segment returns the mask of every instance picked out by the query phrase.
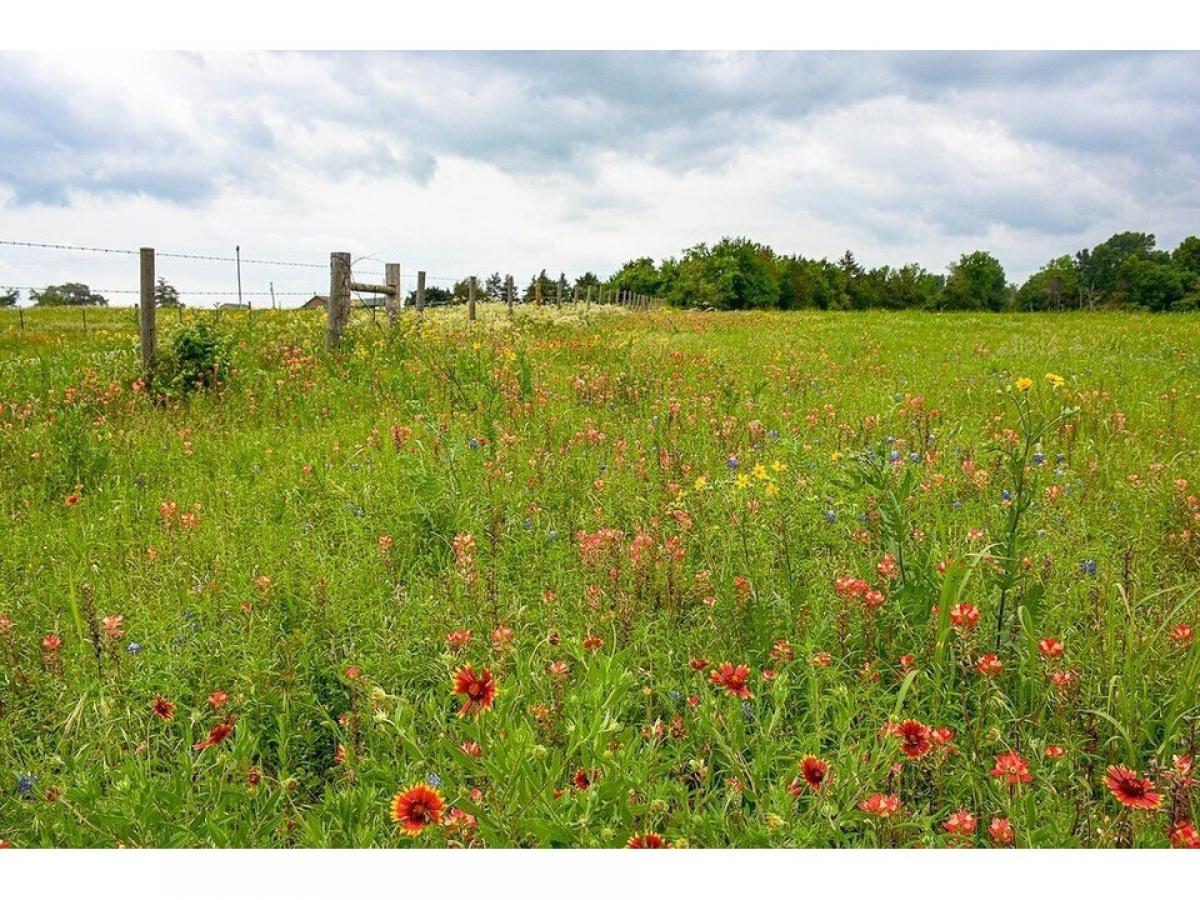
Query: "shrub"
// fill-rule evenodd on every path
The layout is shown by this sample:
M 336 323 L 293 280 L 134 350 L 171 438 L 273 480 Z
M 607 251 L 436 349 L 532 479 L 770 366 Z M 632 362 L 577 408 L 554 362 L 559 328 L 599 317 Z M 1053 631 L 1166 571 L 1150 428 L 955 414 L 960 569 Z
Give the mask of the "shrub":
M 160 358 L 156 387 L 159 392 L 176 395 L 186 395 L 194 391 L 215 389 L 224 383 L 230 373 L 230 345 L 228 339 L 204 321 L 198 321 L 179 330 L 174 334 L 168 351 Z

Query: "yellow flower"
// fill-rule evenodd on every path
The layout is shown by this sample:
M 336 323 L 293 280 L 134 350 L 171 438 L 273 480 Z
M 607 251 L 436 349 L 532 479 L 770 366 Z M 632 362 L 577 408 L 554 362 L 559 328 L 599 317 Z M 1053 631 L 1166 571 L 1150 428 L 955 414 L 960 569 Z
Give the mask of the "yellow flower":
M 1053 373 L 1046 373 L 1045 378 L 1046 382 L 1056 388 L 1061 387 L 1065 384 L 1065 379 L 1060 375 Z
M 834 462 L 838 462 L 842 457 L 842 453 L 839 451 L 834 451 L 831 455 L 831 460 Z
M 696 478 L 694 482 L 694 489 L 697 491 L 702 491 L 708 486 L 708 478 L 704 474 Z
M 1028 391 L 1032 387 L 1033 383 L 1032 379 L 1026 377 L 1023 377 L 1016 379 L 1015 384 L 1016 389 L 1022 392 Z
M 779 492 L 779 486 L 774 482 L 769 482 L 765 487 L 765 492 L 769 495 L 773 496 Z
M 739 474 L 735 480 L 735 487 L 739 489 L 743 489 L 747 487 L 749 483 L 749 477 L 744 474 Z
M 762 463 L 758 463 L 753 467 L 752 474 L 759 480 L 764 480 L 768 477 L 766 468 Z
M 777 460 L 772 463 L 771 467 L 772 471 L 776 473 L 781 473 L 787 470 L 787 465 Z

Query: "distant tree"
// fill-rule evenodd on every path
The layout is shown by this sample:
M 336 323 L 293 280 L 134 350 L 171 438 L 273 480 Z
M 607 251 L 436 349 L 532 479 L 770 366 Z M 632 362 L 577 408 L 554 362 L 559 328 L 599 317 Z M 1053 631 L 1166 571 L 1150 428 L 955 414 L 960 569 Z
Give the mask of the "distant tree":
M 1117 275 L 1117 296 L 1125 302 L 1154 311 L 1170 310 L 1183 300 L 1187 292 L 1184 272 L 1171 264 L 1144 257 L 1130 256 L 1122 263 Z
M 107 300 L 101 295 L 93 292 L 86 284 L 78 283 L 65 283 L 61 285 L 50 285 L 41 291 L 30 291 L 30 299 L 39 306 L 86 306 L 93 305 L 102 306 L 107 305 Z
M 0 307 L 15 306 L 19 300 L 19 291 L 15 288 L 4 291 L 0 291 Z
M 1061 310 L 1080 306 L 1082 302 L 1079 268 L 1075 258 L 1063 256 L 1050 261 L 1036 273 L 1030 276 L 1017 293 L 1017 308 L 1027 311 Z
M 424 301 L 427 306 L 451 304 L 455 301 L 454 295 L 451 291 L 444 288 L 433 286 L 427 286 L 424 293 Z M 415 306 L 416 302 L 416 291 L 414 288 L 408 295 L 405 306 Z
M 1182 241 L 1171 254 L 1172 263 L 1179 269 L 1194 277 L 1200 278 L 1200 236 L 1190 236 Z
M 1003 267 L 997 259 L 985 250 L 961 255 L 959 260 L 949 267 L 950 274 L 939 304 L 940 308 L 960 310 L 978 310 L 1001 311 L 1005 306 L 1009 294 Z
M 1134 232 L 1125 232 L 1114 235 L 1091 250 L 1081 250 L 1076 255 L 1082 301 L 1089 307 L 1093 307 L 1099 302 L 1114 302 L 1117 285 L 1118 274 L 1125 261 L 1131 257 L 1148 258 L 1154 254 L 1155 238 L 1153 234 Z
M 662 287 L 660 274 L 652 258 L 642 257 L 627 262 L 607 280 L 607 286 L 614 289 L 652 296 L 658 295 Z
M 597 297 L 597 289 L 601 286 L 601 281 L 595 273 L 588 271 L 574 280 L 573 288 L 580 300 L 586 300 L 589 289 L 591 290 L 593 299 Z
M 532 278 L 523 295 L 523 299 L 527 302 L 534 302 L 536 295 L 536 287 L 540 285 L 542 298 L 543 302 L 552 302 L 554 295 L 554 282 L 547 274 L 544 268 L 538 275 Z
M 173 308 L 184 306 L 180 300 L 178 292 L 165 278 L 160 276 L 157 281 L 154 291 L 155 302 L 158 307 Z
M 889 270 L 883 289 L 883 307 L 894 309 L 924 309 L 936 307 L 943 289 L 945 278 L 929 272 L 918 264 L 908 264 L 898 269 Z
M 489 299 L 496 300 L 500 300 L 504 298 L 505 284 L 505 280 L 499 272 L 494 272 L 486 278 L 484 285 L 484 292 Z

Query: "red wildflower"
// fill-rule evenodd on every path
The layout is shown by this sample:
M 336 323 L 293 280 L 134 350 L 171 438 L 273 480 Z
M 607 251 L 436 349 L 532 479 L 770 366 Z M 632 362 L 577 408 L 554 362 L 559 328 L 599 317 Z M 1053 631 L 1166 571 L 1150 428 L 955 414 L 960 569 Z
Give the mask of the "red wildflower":
M 175 704 L 159 695 L 156 695 L 151 706 L 153 713 L 163 720 L 170 720 L 174 717 Z
M 1161 795 L 1154 791 L 1154 783 L 1149 779 L 1141 778 L 1136 772 L 1121 766 L 1109 766 L 1105 780 L 1106 785 L 1119 802 L 1128 807 L 1147 809 L 1155 809 L 1161 804 Z
M 1066 749 L 1059 745 L 1050 744 L 1045 747 L 1044 752 L 1047 759 L 1055 759 L 1063 757 L 1066 753 Z
M 897 795 L 886 795 L 875 793 L 859 804 L 858 808 L 866 813 L 880 817 L 885 818 L 898 810 L 903 804 Z
M 578 791 L 585 791 L 599 778 L 599 772 L 596 770 L 589 771 L 581 767 L 575 771 L 572 781 Z
M 820 791 L 825 783 L 829 768 L 829 762 L 809 754 L 801 762 L 799 766 L 802 776 L 807 785 L 814 791 Z
M 219 709 L 225 705 L 229 699 L 227 694 L 221 690 L 216 690 L 208 697 L 207 701 L 213 709 Z
M 456 650 L 466 646 L 471 642 L 472 636 L 472 631 L 465 629 L 452 631 L 446 635 L 446 642 L 450 648 Z
M 909 757 L 915 759 L 921 757 L 931 749 L 931 739 L 932 733 L 930 728 L 917 720 L 907 720 L 894 728 L 892 733 L 901 740 L 901 750 Z
M 590 651 L 595 651 L 601 649 L 604 645 L 604 641 L 600 637 L 590 634 L 583 640 L 583 649 Z
M 1038 642 L 1039 651 L 1042 655 L 1049 658 L 1053 658 L 1061 656 L 1066 648 L 1056 639 L 1052 637 L 1047 637 Z
M 482 754 L 482 748 L 477 742 L 468 740 L 463 742 L 460 746 L 461 751 L 465 754 L 474 758 L 479 758 Z
M 735 667 L 727 661 L 722 663 L 718 669 L 714 669 L 710 674 L 710 682 L 714 685 L 723 687 L 735 696 L 745 699 L 751 699 L 752 695 L 747 686 L 747 682 L 750 676 L 750 670 L 748 666 L 740 665 Z
M 698 671 L 708 667 L 710 661 L 705 657 L 697 657 L 689 661 L 689 665 L 693 670 Z
M 441 796 L 436 790 L 426 785 L 422 784 L 396 794 L 391 801 L 391 815 L 392 821 L 400 824 L 407 835 L 416 837 L 427 826 L 441 824 L 444 804 Z
M 955 732 L 951 729 L 945 726 L 939 726 L 931 730 L 931 737 L 934 743 L 940 746 L 947 747 L 951 742 L 955 736 Z
M 980 620 L 980 612 L 976 607 L 968 603 L 960 603 L 950 609 L 949 616 L 953 627 L 963 632 L 970 632 L 977 626 Z
M 1174 848 L 1193 849 L 1200 849 L 1200 832 L 1189 820 L 1179 820 L 1172 828 L 1169 835 L 1171 844 Z
M 657 849 L 669 847 L 667 843 L 661 835 L 651 831 L 640 834 L 633 834 L 626 843 L 626 847 L 632 849 Z
M 943 826 L 948 833 L 966 836 L 974 833 L 977 825 L 977 820 L 967 809 L 959 809 L 944 822 Z
M 225 722 L 217 725 L 211 729 L 207 738 L 197 742 L 192 749 L 201 751 L 218 745 L 227 739 L 234 729 L 237 716 L 231 714 Z
M 559 660 L 548 664 L 547 671 L 553 676 L 561 678 L 569 675 L 570 669 L 568 664 L 565 661 Z
M 989 835 L 996 846 L 1004 846 L 1011 845 L 1015 839 L 1014 831 L 1009 818 L 994 817 L 991 822 L 988 829 Z
M 791 662 L 794 658 L 794 651 L 792 645 L 786 639 L 778 639 L 774 643 L 770 653 L 771 658 L 778 663 Z
M 497 692 L 496 683 L 490 671 L 485 669 L 477 675 L 472 666 L 468 665 L 454 672 L 454 693 L 462 695 L 467 698 L 459 712 L 460 717 L 474 711 L 477 716 L 481 711 L 491 708 Z
M 1170 635 L 1172 639 L 1181 644 L 1185 645 L 1189 645 L 1193 639 L 1194 633 L 1192 626 L 1188 623 L 1181 623 L 1173 628 Z
M 54 652 L 61 648 L 62 640 L 58 635 L 51 634 L 44 637 L 42 641 L 42 647 L 49 652 Z
M 1028 761 L 1014 751 L 996 755 L 994 768 L 991 772 L 992 776 L 1006 781 L 1011 787 L 1021 783 L 1027 783 L 1031 781 L 1032 777 L 1028 770 Z
M 980 674 L 989 677 L 994 677 L 999 675 L 1003 671 L 1004 665 L 1002 661 L 993 653 L 988 653 L 980 657 L 977 661 L 974 668 Z

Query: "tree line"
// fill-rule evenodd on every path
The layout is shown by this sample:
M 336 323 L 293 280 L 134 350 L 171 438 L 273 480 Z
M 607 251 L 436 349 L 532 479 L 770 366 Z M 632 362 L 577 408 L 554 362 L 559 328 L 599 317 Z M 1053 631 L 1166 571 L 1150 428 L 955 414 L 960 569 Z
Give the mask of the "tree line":
M 744 237 L 726 238 L 712 245 L 701 243 L 656 264 L 650 256 L 630 260 L 605 280 L 590 271 L 570 279 L 564 272 L 554 279 L 544 269 L 515 291 L 517 302 L 554 301 L 556 297 L 584 299 L 589 291 L 625 291 L 659 298 L 676 307 L 723 309 L 814 309 L 837 310 L 888 309 L 1039 311 L 1130 307 L 1158 311 L 1200 310 L 1200 236 L 1189 236 L 1171 251 L 1157 249 L 1154 234 L 1124 231 L 1089 249 L 1052 259 L 1019 286 L 1009 282 L 1002 264 L 989 251 L 965 253 L 942 274 L 930 272 L 918 264 L 865 268 L 849 250 L 837 261 L 779 254 L 769 246 Z M 30 300 L 39 306 L 107 305 L 107 299 L 80 283 L 68 283 L 30 292 Z M 426 302 L 436 305 L 466 301 L 470 279 L 462 279 L 449 288 L 427 287 Z M 505 300 L 509 276 L 496 271 L 477 283 L 478 299 Z M 155 289 L 156 303 L 167 308 L 182 305 L 177 290 L 161 277 Z M 20 299 L 17 290 L 0 292 L 0 306 L 13 305 Z
M 1035 311 L 1129 307 L 1159 311 L 1200 309 L 1200 236 L 1187 237 L 1172 251 L 1158 250 L 1154 234 L 1127 232 L 1117 234 L 1097 246 L 1051 260 L 1019 286 L 1009 282 L 1001 262 L 988 251 L 967 252 L 949 266 L 946 274 L 933 273 L 915 263 L 866 269 L 849 250 L 837 261 L 779 254 L 769 246 L 743 237 L 725 238 L 714 245 L 699 244 L 657 264 L 649 256 L 628 261 L 605 282 L 605 286 L 660 297 L 673 306 L 724 309 L 893 309 Z

